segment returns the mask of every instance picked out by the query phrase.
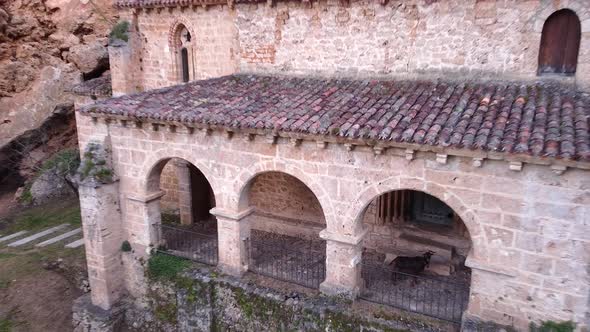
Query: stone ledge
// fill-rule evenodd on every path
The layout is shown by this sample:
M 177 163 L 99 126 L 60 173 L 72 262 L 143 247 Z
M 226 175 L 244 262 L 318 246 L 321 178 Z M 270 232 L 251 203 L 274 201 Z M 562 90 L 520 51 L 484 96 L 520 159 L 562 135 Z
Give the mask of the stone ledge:
M 149 194 L 143 197 L 131 196 L 126 197 L 130 200 L 143 203 L 148 203 L 164 196 L 166 194 L 162 191 L 161 191 L 150 194 Z
M 320 238 L 327 240 L 339 242 L 344 244 L 353 245 L 359 245 L 364 238 L 368 232 L 368 229 L 362 230 L 360 234 L 354 235 L 348 235 L 329 232 L 326 228 L 319 233 Z
M 509 267 L 505 267 L 477 261 L 468 257 L 465 262 L 465 266 L 473 269 L 483 271 L 494 274 L 502 275 L 508 277 L 515 277 L 519 274 L 513 268 Z
M 225 210 L 215 207 L 210 210 L 211 214 L 217 217 L 233 220 L 238 221 L 248 216 L 254 212 L 254 207 L 251 207 L 247 209 L 237 213 L 230 211 Z

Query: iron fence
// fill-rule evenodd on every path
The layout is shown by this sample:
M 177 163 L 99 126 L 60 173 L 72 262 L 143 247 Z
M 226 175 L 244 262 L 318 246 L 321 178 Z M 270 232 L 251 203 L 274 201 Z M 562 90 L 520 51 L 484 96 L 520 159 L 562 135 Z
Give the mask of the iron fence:
M 216 234 L 205 234 L 197 232 L 187 228 L 161 224 L 162 243 L 161 244 L 166 253 L 196 261 L 211 265 L 216 265 L 218 260 L 218 240 Z
M 249 239 L 249 270 L 258 274 L 312 288 L 319 288 L 320 283 L 325 279 L 325 253 L 312 250 L 311 243 L 309 249 L 293 248 L 286 248 L 285 243 L 281 243 L 274 241 Z
M 390 268 L 372 265 L 362 265 L 362 274 L 365 284 L 360 296 L 364 300 L 392 306 L 401 309 L 422 314 L 451 322 L 460 323 L 462 315 L 467 306 L 469 297 L 469 289 L 467 285 L 431 277 L 411 275 L 395 271 Z

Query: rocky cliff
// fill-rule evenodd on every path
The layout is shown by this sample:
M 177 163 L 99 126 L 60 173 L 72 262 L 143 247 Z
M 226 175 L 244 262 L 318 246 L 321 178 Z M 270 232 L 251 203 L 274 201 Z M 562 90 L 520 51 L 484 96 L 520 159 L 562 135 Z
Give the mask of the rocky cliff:
M 0 77 L 0 182 L 10 173 L 28 177 L 31 170 L 19 155 L 34 155 L 34 160 L 42 161 L 61 148 L 76 145 L 76 140 L 72 109 L 74 97 L 70 91 L 79 83 L 108 75 L 107 36 L 117 20 L 116 13 L 112 5 L 112 0 L 0 0 Z M 21 150 L 15 153 L 15 147 Z M 60 115 L 56 121 L 56 114 Z

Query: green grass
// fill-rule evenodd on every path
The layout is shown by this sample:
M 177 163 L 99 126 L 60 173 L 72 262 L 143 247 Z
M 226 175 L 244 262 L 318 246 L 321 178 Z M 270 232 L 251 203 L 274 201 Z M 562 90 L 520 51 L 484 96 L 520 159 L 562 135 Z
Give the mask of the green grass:
M 148 275 L 150 279 L 157 280 L 174 280 L 179 274 L 190 266 L 191 266 L 191 261 L 181 258 L 161 253 L 156 253 L 149 259 L 148 264 Z
M 0 228 L 3 234 L 8 234 L 23 230 L 35 231 L 60 224 L 80 225 L 81 221 L 80 210 L 76 200 L 72 199 L 68 200 L 31 208 L 17 213 L 9 217 L 4 220 L 0 221 Z
M 575 329 L 575 324 L 571 321 L 558 322 L 550 321 L 542 321 L 540 327 L 533 323 L 531 323 L 530 327 L 530 331 L 535 332 L 573 332 Z
M 12 325 L 13 325 L 11 321 L 7 319 L 0 319 L 0 332 L 10 332 L 12 329 Z

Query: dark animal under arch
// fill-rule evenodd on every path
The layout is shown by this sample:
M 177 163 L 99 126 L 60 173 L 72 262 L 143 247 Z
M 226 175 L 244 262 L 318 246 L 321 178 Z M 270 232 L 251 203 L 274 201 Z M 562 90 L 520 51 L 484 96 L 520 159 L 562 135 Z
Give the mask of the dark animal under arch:
M 429 265 L 431 257 L 436 253 L 429 250 L 421 256 L 399 256 L 394 259 L 389 265 L 393 265 L 395 271 L 415 275 L 422 273 Z

